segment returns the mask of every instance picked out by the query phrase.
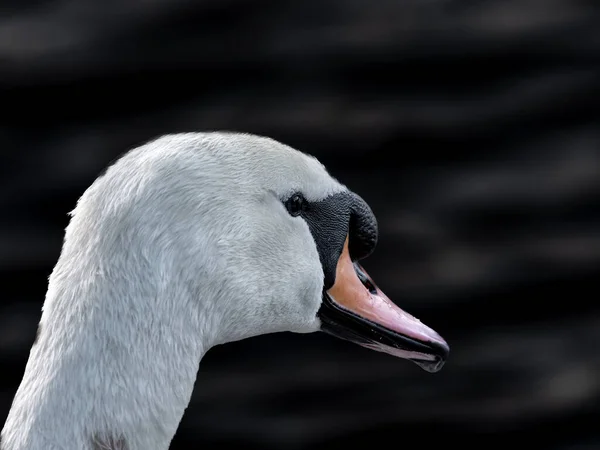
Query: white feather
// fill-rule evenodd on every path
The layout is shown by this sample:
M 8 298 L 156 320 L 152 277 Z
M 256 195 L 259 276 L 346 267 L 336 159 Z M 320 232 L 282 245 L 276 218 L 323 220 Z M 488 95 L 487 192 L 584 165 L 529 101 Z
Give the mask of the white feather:
M 304 220 L 289 216 L 280 200 L 295 191 L 302 191 L 309 200 L 318 200 L 345 189 L 315 159 L 268 138 L 234 133 L 194 133 L 165 136 L 129 152 L 93 183 L 80 198 L 68 226 L 61 255 L 51 275 L 42 314 L 39 339 L 32 348 L 26 370 L 1 435 L 2 450 L 88 450 L 117 447 L 109 442 L 120 442 L 128 450 L 167 449 L 189 402 L 200 360 L 211 346 L 267 333 L 283 331 L 313 332 L 320 326 L 316 316 L 321 300 L 323 274 L 316 247 Z

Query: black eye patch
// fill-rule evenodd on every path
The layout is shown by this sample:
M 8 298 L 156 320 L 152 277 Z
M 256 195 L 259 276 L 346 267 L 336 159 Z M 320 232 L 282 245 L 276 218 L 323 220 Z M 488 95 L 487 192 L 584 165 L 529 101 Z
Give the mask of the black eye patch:
M 364 200 L 352 192 L 344 191 L 332 195 L 320 201 L 308 202 L 301 193 L 294 193 L 282 202 L 290 215 L 294 217 L 301 216 L 307 223 L 317 248 L 324 273 L 324 288 L 329 289 L 335 282 L 336 267 L 347 236 L 349 240 L 350 256 L 354 261 L 368 256 L 373 250 L 377 241 L 377 223 L 373 213 Z

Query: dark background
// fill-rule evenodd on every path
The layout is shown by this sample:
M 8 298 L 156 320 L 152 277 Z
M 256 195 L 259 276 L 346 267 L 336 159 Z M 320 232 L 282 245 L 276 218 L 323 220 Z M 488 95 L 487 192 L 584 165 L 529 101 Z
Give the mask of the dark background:
M 390 0 L 252 1 L 237 0 L 3 1 L 0 5 L 0 214 L 0 425 L 4 420 L 22 375 L 35 332 L 50 273 L 60 251 L 64 228 L 77 199 L 107 164 L 125 150 L 168 132 L 223 129 L 265 134 L 319 157 L 335 176 L 370 202 L 380 222 L 380 246 L 364 265 L 393 300 L 438 330 L 452 346 L 450 360 L 441 372 L 432 376 L 411 363 L 357 347 L 324 335 L 275 334 L 212 349 L 203 360 L 193 397 L 171 449 L 239 446 L 271 449 L 390 448 L 503 448 L 510 445 L 537 449 L 582 450 L 600 448 L 600 209 L 600 4 L 596 1 L 556 0 Z

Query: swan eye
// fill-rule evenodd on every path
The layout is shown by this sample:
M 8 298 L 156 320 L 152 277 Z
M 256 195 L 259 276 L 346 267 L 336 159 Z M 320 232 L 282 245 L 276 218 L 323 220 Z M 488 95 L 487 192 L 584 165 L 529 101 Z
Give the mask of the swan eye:
M 289 198 L 285 202 L 285 206 L 291 216 L 295 217 L 298 216 L 304 210 L 306 205 L 306 201 L 304 197 L 299 193 L 295 193 Z

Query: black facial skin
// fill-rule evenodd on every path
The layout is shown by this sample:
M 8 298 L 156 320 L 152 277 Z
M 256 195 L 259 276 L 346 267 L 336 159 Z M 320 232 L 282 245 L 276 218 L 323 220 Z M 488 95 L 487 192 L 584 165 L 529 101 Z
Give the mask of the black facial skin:
M 323 302 L 318 314 L 321 321 L 321 330 L 339 338 L 362 344 L 374 342 L 395 348 L 435 355 L 435 361 L 413 361 L 426 371 L 435 372 L 441 369 L 448 355 L 448 349 L 431 342 L 420 342 L 387 329 L 337 305 L 326 292 L 335 284 L 337 266 L 347 235 L 349 239 L 349 252 L 359 278 L 370 292 L 378 290 L 356 261 L 366 257 L 372 253 L 378 240 L 378 229 L 376 219 L 371 209 L 362 198 L 350 191 L 343 191 L 318 202 L 307 202 L 298 192 L 283 202 L 292 216 L 301 216 L 307 223 L 317 247 L 324 274 Z
M 317 202 L 310 202 L 304 201 L 301 207 L 298 202 L 299 193 L 292 195 L 284 203 L 291 215 L 296 216 L 300 215 L 307 223 L 317 246 L 321 263 L 324 271 L 324 289 L 329 290 L 335 282 L 336 267 L 347 236 L 349 236 L 349 250 L 353 262 L 369 255 L 374 250 L 378 237 L 377 223 L 374 214 L 362 198 L 350 191 L 344 191 Z

